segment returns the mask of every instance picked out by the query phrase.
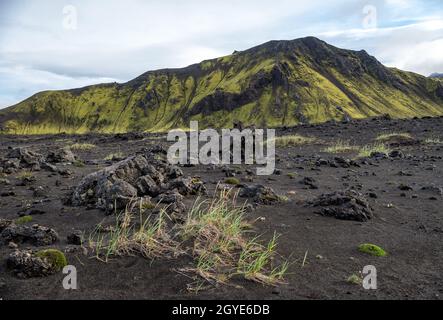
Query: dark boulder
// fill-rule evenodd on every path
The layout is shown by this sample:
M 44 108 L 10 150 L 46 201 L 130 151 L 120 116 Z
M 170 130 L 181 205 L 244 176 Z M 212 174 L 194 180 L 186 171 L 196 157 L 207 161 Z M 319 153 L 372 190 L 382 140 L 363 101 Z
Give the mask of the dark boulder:
M 58 240 L 58 235 L 53 229 L 35 224 L 36 225 L 31 226 L 23 225 L 16 225 L 12 223 L 5 227 L 0 234 L 0 240 L 4 243 L 14 242 L 15 243 L 26 243 L 31 244 L 37 246 L 45 246 L 50 245 L 54 243 Z
M 262 185 L 249 185 L 251 186 L 246 186 L 240 189 L 239 193 L 239 197 L 244 198 L 252 199 L 256 203 L 268 205 L 278 202 L 282 199 L 275 193 L 273 189 L 266 187 Z
M 73 163 L 77 161 L 77 157 L 76 156 L 71 150 L 69 147 L 65 147 L 54 151 L 50 152 L 47 157 L 47 162 L 52 163 Z
M 323 194 L 309 203 L 309 205 L 319 209 L 315 212 L 324 216 L 333 217 L 342 220 L 350 220 L 363 222 L 367 221 L 373 217 L 373 211 L 366 198 L 361 194 L 353 190 L 347 190 L 327 194 Z

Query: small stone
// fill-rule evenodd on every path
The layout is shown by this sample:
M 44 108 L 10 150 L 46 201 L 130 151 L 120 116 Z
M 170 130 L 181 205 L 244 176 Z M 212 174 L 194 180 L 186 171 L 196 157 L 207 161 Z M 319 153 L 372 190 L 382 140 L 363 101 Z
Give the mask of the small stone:
M 18 245 L 15 243 L 11 241 L 12 242 L 9 242 L 8 246 L 10 249 L 14 249 L 18 248 Z
M 76 230 L 67 236 L 67 242 L 68 244 L 77 245 L 82 245 L 83 239 L 83 235 L 81 231 Z

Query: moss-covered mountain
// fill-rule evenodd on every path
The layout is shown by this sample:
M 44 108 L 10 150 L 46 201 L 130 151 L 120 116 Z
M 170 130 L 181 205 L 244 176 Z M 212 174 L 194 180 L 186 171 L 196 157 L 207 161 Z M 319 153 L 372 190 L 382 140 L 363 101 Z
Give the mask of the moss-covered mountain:
M 163 131 L 173 128 L 186 128 L 191 120 L 199 120 L 201 127 L 230 127 L 236 119 L 250 125 L 278 127 L 296 125 L 302 123 L 315 123 L 346 118 L 362 118 L 386 114 L 399 118 L 421 116 L 434 116 L 443 115 L 443 83 L 431 78 L 386 67 L 364 51 L 354 51 L 339 49 L 315 38 L 310 37 L 291 41 L 272 41 L 251 49 L 213 60 L 209 60 L 181 69 L 167 69 L 148 72 L 124 84 L 101 84 L 73 90 L 41 92 L 16 105 L 1 111 L 0 124 L 4 132 L 25 134 L 50 133 L 120 132 L 135 131 Z

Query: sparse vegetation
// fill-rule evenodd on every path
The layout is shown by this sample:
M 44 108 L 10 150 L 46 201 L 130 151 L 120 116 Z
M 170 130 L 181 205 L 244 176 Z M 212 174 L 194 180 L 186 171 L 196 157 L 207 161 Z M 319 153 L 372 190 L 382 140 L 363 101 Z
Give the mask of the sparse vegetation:
M 138 224 L 133 221 L 133 216 L 128 208 L 121 214 L 117 216 L 115 225 L 111 228 L 107 228 L 108 234 L 102 234 L 98 227 L 89 238 L 89 247 L 95 251 L 96 257 L 101 261 L 106 262 L 115 257 L 137 254 L 150 259 L 179 255 L 190 250 L 195 260 L 195 267 L 181 270 L 180 272 L 193 273 L 211 284 L 226 283 L 233 275 L 242 275 L 247 279 L 270 285 L 281 283 L 289 265 L 287 261 L 275 266 L 277 238 L 276 234 L 266 246 L 260 244 L 257 238 L 248 241 L 245 234 L 252 226 L 245 220 L 244 207 L 235 206 L 236 195 L 231 195 L 232 191 L 223 191 L 210 202 L 197 200 L 182 226 L 168 226 L 168 217 L 164 210 L 157 216 L 150 216 L 146 219 L 142 218 L 141 209 Z M 198 288 L 191 286 L 190 290 L 194 291 L 202 288 L 202 281 L 196 281 Z M 176 240 L 177 236 L 183 241 L 182 245 Z M 185 244 L 191 248 L 181 248 Z
M 196 268 L 189 268 L 182 271 L 195 273 L 210 283 L 224 283 L 235 275 L 242 275 L 247 279 L 269 285 L 274 285 L 283 282 L 283 278 L 289 266 L 288 262 L 284 262 L 280 265 L 274 267 L 276 255 L 277 238 L 276 234 L 266 246 L 259 243 L 257 238 L 248 241 L 245 234 L 251 227 L 245 219 L 244 207 L 236 207 L 235 202 L 236 197 L 231 197 L 231 191 L 222 191 L 219 197 L 214 198 L 211 203 L 197 201 L 189 213 L 185 223 L 181 229 L 180 234 L 184 240 L 193 240 L 193 252 L 196 262 Z
M 369 254 L 374 256 L 383 257 L 387 256 L 387 252 L 385 252 L 385 250 L 378 246 L 373 244 L 361 244 L 358 248 L 360 252 Z
M 87 143 L 75 143 L 70 146 L 71 150 L 82 151 L 88 151 L 93 149 L 97 147 L 93 144 Z
M 103 159 L 107 161 L 112 161 L 119 160 L 123 158 L 124 158 L 124 154 L 121 152 L 114 152 L 116 153 L 112 153 L 108 155 Z
M 352 275 L 348 277 L 347 282 L 354 285 L 361 285 L 363 281 L 362 277 L 360 275 L 356 274 L 352 274 Z
M 402 139 L 400 138 L 407 139 L 413 139 L 412 135 L 409 133 L 403 133 L 391 132 L 393 133 L 388 133 L 380 134 L 376 139 L 376 141 L 382 142 L 386 142 L 393 139 Z
M 23 171 L 19 173 L 16 178 L 23 181 L 26 180 L 30 181 L 36 179 L 31 171 Z
M 29 223 L 33 221 L 33 217 L 29 215 L 27 215 L 16 219 L 15 222 L 17 224 L 24 224 Z
M 362 147 L 359 152 L 358 156 L 361 157 L 371 157 L 373 154 L 378 153 L 384 154 L 388 155 L 392 150 L 384 144 L 379 143 L 377 144 L 367 145 Z
M 277 137 L 274 139 L 276 147 L 284 148 L 286 147 L 297 146 L 315 143 L 317 141 L 316 138 L 301 136 L 303 135 L 291 135 L 287 136 Z
M 299 175 L 296 173 L 288 173 L 287 175 L 290 179 L 294 179 Z
M 289 267 L 289 263 L 285 262 L 281 265 L 275 268 L 269 267 L 272 265 L 271 260 L 275 254 L 278 236 L 275 233 L 273 237 L 266 246 L 264 246 L 257 242 L 257 239 L 250 240 L 244 247 L 239 258 L 237 270 L 238 274 L 244 275 L 246 279 L 253 280 L 265 284 L 274 284 L 281 283 Z
M 109 233 L 105 235 L 100 234 L 100 230 L 97 228 L 89 238 L 89 246 L 95 251 L 97 259 L 107 262 L 113 257 L 124 256 L 135 254 L 139 254 L 144 257 L 150 259 L 164 257 L 170 254 L 175 254 L 178 249 L 178 244 L 172 240 L 170 235 L 167 231 L 167 221 L 168 217 L 165 211 L 161 210 L 159 215 L 155 216 L 150 215 L 144 219 L 141 210 L 137 226 L 132 220 L 133 217 L 129 207 L 121 214 L 117 216 L 115 226 L 109 229 Z
M 332 153 L 334 154 L 351 152 L 360 150 L 359 149 L 359 147 L 354 145 L 351 145 L 349 141 L 338 140 L 337 142 L 323 150 L 325 151 L 324 152 Z

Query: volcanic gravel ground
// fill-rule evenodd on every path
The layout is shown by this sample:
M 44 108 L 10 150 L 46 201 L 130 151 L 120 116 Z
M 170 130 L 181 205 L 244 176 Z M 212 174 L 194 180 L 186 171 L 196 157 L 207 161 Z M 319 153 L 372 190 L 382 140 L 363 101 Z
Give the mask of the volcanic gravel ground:
M 66 255 L 69 263 L 77 267 L 79 289 L 69 291 L 62 288 L 63 273 L 59 272 L 48 277 L 19 279 L 6 266 L 6 258 L 15 250 L 7 244 L 0 245 L 0 299 L 303 299 L 443 299 L 443 197 L 438 192 L 438 187 L 443 187 L 443 144 L 425 144 L 425 139 L 432 136 L 443 138 L 443 118 L 407 120 L 371 119 L 346 123 L 328 123 L 320 125 L 307 125 L 279 130 L 278 134 L 298 134 L 319 139 L 317 143 L 295 147 L 279 148 L 277 152 L 277 174 L 264 177 L 252 176 L 252 182 L 247 179 L 246 166 L 236 167 L 236 177 L 244 184 L 261 184 L 288 198 L 286 202 L 270 205 L 255 205 L 246 218 L 250 221 L 257 220 L 254 231 L 267 241 L 276 231 L 279 235 L 277 252 L 292 263 L 286 277 L 287 284 L 276 287 L 266 286 L 245 280 L 233 279 L 231 285 L 222 285 L 195 293 L 188 292 L 186 288 L 191 279 L 176 270 L 194 265 L 190 257 L 149 261 L 138 256 L 116 258 L 105 264 L 80 248 Z M 50 247 L 64 251 L 68 246 L 66 237 L 75 230 L 91 233 L 99 222 L 111 223 L 115 218 L 99 210 L 65 205 L 63 200 L 85 175 L 94 172 L 116 162 L 102 160 L 111 153 L 122 152 L 126 158 L 149 146 L 168 145 L 164 135 L 135 134 L 109 135 L 88 134 L 81 136 L 58 135 L 54 136 L 0 136 L 0 157 L 5 157 L 11 148 L 23 147 L 44 155 L 53 150 L 75 143 L 92 143 L 98 147 L 85 151 L 73 151 L 84 162 L 85 166 L 65 165 L 73 174 L 62 175 L 44 170 L 33 172 L 37 180 L 26 186 L 17 186 L 19 171 L 0 177 L 8 179 L 10 184 L 0 183 L 0 219 L 16 219 L 20 211 L 28 205 L 43 212 L 33 216 L 33 222 L 52 228 L 59 234 L 60 240 Z M 341 139 L 361 146 L 372 142 L 380 133 L 409 132 L 414 141 L 395 143 L 391 149 L 403 152 L 404 158 L 370 158 L 365 164 L 357 159 L 358 166 L 332 167 L 327 164 L 336 157 L 355 159 L 356 152 L 337 155 L 324 152 L 325 147 Z M 374 217 L 367 221 L 348 221 L 318 214 L 319 208 L 308 204 L 317 197 L 347 189 L 355 190 L 368 200 Z M 186 176 L 200 176 L 211 196 L 217 184 L 227 178 L 221 167 L 212 168 L 198 166 L 181 168 Z M 350 275 L 360 273 L 365 265 L 374 265 L 378 272 L 378 289 L 369 291 L 346 281 Z M 358 246 L 363 243 L 375 243 L 388 252 L 388 257 L 376 257 L 359 252 Z M 30 188 L 42 186 L 47 195 L 35 195 Z M 196 196 L 185 197 L 186 208 L 191 207 Z M 19 249 L 37 249 L 30 244 L 18 244 Z M 314 189 L 302 182 L 305 178 L 314 183 Z M 434 186 L 430 192 L 421 188 Z M 319 158 L 327 161 L 318 166 Z

